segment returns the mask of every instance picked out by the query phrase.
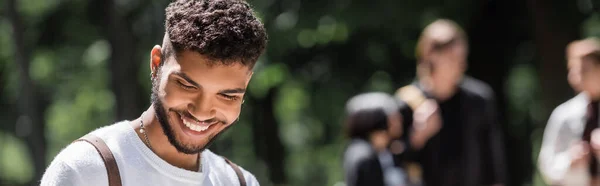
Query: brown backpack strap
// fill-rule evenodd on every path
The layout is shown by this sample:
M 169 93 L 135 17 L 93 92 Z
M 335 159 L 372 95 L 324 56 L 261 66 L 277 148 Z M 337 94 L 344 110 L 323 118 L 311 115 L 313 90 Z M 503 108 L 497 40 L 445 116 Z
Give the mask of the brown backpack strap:
M 97 151 L 101 156 L 104 162 L 107 171 L 109 186 L 122 186 L 119 170 L 115 159 L 112 153 L 108 147 L 102 139 L 92 134 L 89 134 L 79 139 L 75 140 L 74 142 L 80 141 L 84 141 L 89 143 L 94 146 Z
M 234 170 L 238 178 L 240 185 L 241 186 L 246 186 L 246 181 L 242 172 L 236 164 L 227 159 L 228 158 L 223 157 L 223 158 Z

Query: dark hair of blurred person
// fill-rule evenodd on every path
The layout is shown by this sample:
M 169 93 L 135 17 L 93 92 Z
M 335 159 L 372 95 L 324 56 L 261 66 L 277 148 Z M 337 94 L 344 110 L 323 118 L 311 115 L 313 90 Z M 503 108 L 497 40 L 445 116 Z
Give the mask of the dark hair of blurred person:
M 345 130 L 346 134 L 351 140 L 346 149 L 344 155 L 344 164 L 346 185 L 351 186 L 374 185 L 372 186 L 385 185 L 403 185 L 404 180 L 402 171 L 394 165 L 393 158 L 387 149 L 390 142 L 393 138 L 398 138 L 400 134 L 397 130 L 391 131 L 390 128 L 401 129 L 401 122 L 399 116 L 397 101 L 391 96 L 384 93 L 375 92 L 373 93 L 366 93 L 355 96 L 348 101 L 346 105 L 346 115 Z
M 463 186 L 500 185 L 505 183 L 505 169 L 503 141 L 497 121 L 494 93 L 486 83 L 465 75 L 467 67 L 468 39 L 462 28 L 456 22 L 446 19 L 439 19 L 426 26 L 422 32 L 416 47 L 417 69 L 417 80 L 411 84 L 397 90 L 396 97 L 401 100 L 402 106 L 401 110 L 410 147 L 409 155 L 402 157 L 407 161 L 413 161 L 420 165 L 422 172 L 422 179 L 411 177 L 412 182 L 421 182 L 429 186 Z

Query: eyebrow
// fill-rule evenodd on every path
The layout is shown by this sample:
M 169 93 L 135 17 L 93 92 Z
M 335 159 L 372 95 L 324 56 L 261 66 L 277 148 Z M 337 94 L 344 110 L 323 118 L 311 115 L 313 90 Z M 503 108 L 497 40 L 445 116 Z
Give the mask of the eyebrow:
M 234 89 L 227 89 L 219 91 L 219 93 L 224 94 L 240 94 L 245 93 L 246 89 L 240 88 L 236 88 Z
M 227 89 L 219 91 L 219 93 L 224 94 L 242 94 L 246 92 L 246 89 L 242 88 L 235 88 L 233 89 Z M 174 75 L 176 75 L 182 78 L 187 81 L 191 84 L 197 87 L 203 87 L 196 83 L 195 81 L 191 80 L 191 78 L 184 73 L 182 72 L 175 72 Z

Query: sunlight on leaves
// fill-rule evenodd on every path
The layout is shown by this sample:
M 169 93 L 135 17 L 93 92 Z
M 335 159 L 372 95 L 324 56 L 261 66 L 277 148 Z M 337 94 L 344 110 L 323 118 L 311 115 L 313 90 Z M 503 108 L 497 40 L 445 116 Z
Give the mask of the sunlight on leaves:
M 596 37 L 600 37 L 600 12 L 599 14 L 598 12 L 591 15 L 583 24 L 583 35 L 586 37 L 590 37 L 594 36 Z
M 305 48 L 309 48 L 315 45 L 317 37 L 316 39 L 316 35 L 317 35 L 314 30 L 308 29 L 304 29 L 300 31 L 297 37 L 298 43 L 301 47 Z
M 345 41 L 348 39 L 349 33 L 348 27 L 343 23 L 338 23 L 340 24 L 336 24 L 335 30 L 335 34 L 333 38 L 334 41 L 341 42 Z
M 282 13 L 276 17 L 275 22 L 276 27 L 281 30 L 288 30 L 294 28 L 298 20 L 298 16 L 297 13 L 293 12 L 286 12 Z
M 394 88 L 390 74 L 384 71 L 376 71 L 371 77 L 368 81 L 367 85 L 366 83 L 365 91 L 378 91 L 382 92 L 393 93 L 394 89 Z
M 336 28 L 336 21 L 333 17 L 329 16 L 323 16 L 319 21 L 319 26 L 318 24 L 317 32 L 319 33 L 318 38 L 318 43 L 322 45 L 329 43 L 334 37 L 335 36 Z
M 47 13 L 57 5 L 61 2 L 60 1 L 54 0 L 18 0 L 19 4 L 17 5 L 21 13 L 22 13 L 27 16 L 34 17 L 43 17 L 41 16 Z
M 47 82 L 50 80 L 49 77 L 51 73 L 55 72 L 53 63 L 55 59 L 54 58 L 54 53 L 51 51 L 46 50 L 42 50 L 35 53 L 33 59 L 32 58 L 30 69 L 29 69 L 32 79 L 39 82 Z
M 29 152 L 27 150 L 24 143 L 22 141 L 11 135 L 0 131 L 0 146 L 3 149 L 0 149 L 0 176 L 3 179 L 13 181 L 19 183 L 26 183 L 32 178 L 33 174 L 33 166 L 31 163 Z
M 82 61 L 87 65 L 90 67 L 94 67 L 102 63 L 105 63 L 108 58 L 110 57 L 111 53 L 111 47 L 109 43 L 105 40 L 97 40 L 97 41 L 90 45 L 86 51 L 84 53 L 82 57 Z
M 8 20 L 1 17 L 0 18 L 0 46 L 2 46 L 2 50 L 0 50 L 0 58 L 10 57 L 13 53 L 13 43 L 11 35 L 12 35 L 12 27 L 8 21 Z
M 281 84 L 287 77 L 289 73 L 288 69 L 286 65 L 282 63 L 277 63 L 273 64 L 270 64 L 261 68 L 254 72 L 253 77 L 248 88 L 251 95 L 257 98 L 261 98 L 265 96 L 268 90 L 273 87 Z

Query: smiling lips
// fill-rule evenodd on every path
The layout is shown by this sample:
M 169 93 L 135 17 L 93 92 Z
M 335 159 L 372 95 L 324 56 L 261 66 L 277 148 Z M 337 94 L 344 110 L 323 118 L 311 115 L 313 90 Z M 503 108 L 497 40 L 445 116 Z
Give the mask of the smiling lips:
M 180 114 L 181 119 L 186 127 L 194 131 L 198 132 L 202 132 L 206 130 L 212 125 L 218 122 L 215 120 L 198 121 L 185 116 L 182 114 Z

